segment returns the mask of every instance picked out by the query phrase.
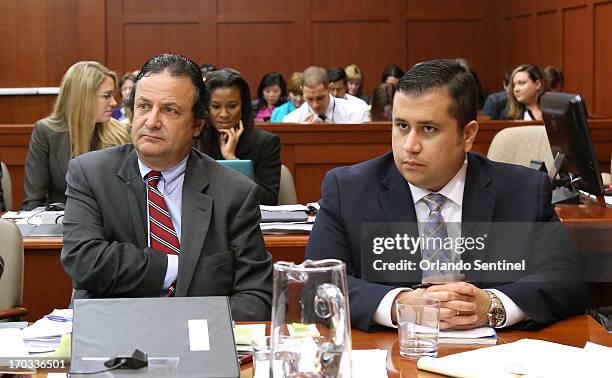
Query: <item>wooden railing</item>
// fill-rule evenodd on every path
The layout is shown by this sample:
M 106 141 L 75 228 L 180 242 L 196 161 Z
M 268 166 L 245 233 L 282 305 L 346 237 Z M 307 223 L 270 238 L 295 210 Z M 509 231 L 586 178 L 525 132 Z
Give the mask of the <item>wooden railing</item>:
M 259 128 L 278 134 L 281 139 L 282 147 L 281 152 L 283 164 L 287 165 L 293 174 L 299 202 L 304 203 L 318 200 L 320 196 L 320 185 L 324 175 L 330 168 L 358 163 L 380 155 L 391 149 L 391 123 L 375 123 L 344 125 L 326 125 L 270 124 L 257 124 Z M 24 163 L 27 155 L 28 146 L 33 125 L 0 125 L 0 160 L 5 161 L 11 174 L 13 187 L 13 207 L 18 208 L 23 198 Z M 612 153 L 612 119 L 589 120 L 591 134 L 602 171 L 610 171 L 610 157 Z M 508 127 L 539 124 L 542 122 L 502 121 L 481 121 L 479 130 L 473 150 L 486 154 L 492 139 L 497 132 Z

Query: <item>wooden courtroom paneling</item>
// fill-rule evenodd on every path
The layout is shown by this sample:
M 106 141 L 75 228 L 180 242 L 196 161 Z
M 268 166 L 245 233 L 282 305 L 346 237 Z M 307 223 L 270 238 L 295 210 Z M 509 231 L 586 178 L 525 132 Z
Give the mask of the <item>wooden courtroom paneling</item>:
M 142 0 L 5 0 L 0 3 L 0 13 L 4 16 L 0 28 L 3 38 L 0 48 L 3 63 L 0 67 L 0 87 L 57 86 L 67 67 L 79 60 L 98 60 L 120 74 L 137 68 L 151 55 L 171 51 L 186 54 L 197 62 L 235 67 L 245 75 L 254 93 L 261 77 L 265 72 L 276 70 L 286 75 L 312 64 L 324 66 L 358 64 L 365 75 L 365 94 L 370 94 L 378 83 L 382 68 L 391 62 L 406 68 L 418 61 L 436 57 L 465 57 L 474 65 L 486 92 L 497 91 L 503 74 L 510 66 L 527 62 L 557 65 L 566 71 L 568 91 L 580 92 L 587 100 L 591 112 L 611 116 L 612 76 L 609 69 L 612 16 L 609 0 L 516 0 L 494 1 L 487 0 L 431 1 L 412 0 L 366 1 L 235 0 L 231 1 L 203 0 L 186 1 Z M 0 97 L 0 123 L 32 123 L 48 114 L 52 96 L 41 100 L 36 96 Z
M 610 70 L 612 60 L 612 0 L 541 0 L 537 1 L 521 0 L 507 0 L 500 21 L 507 25 L 502 29 L 501 38 L 510 49 L 509 53 L 505 54 L 503 66 L 508 68 L 525 63 L 537 64 L 542 68 L 548 65 L 555 65 L 563 70 L 566 83 L 563 91 L 580 94 L 587 100 L 587 107 L 590 113 L 605 116 L 612 116 L 612 74 Z
M 594 74 L 595 96 L 593 108 L 595 112 L 602 114 L 612 114 L 612 74 L 612 1 L 599 4 L 595 4 L 594 11 L 595 15 L 594 36 L 594 49 L 595 59 Z
M 104 63 L 106 51 L 104 0 L 75 1 L 67 0 L 5 0 L 0 3 L 0 12 L 2 19 L 0 30 L 3 40 L 0 44 L 0 54 L 2 61 L 0 68 L 0 87 L 34 87 L 59 86 L 62 77 L 69 66 L 80 60 L 96 60 Z M 14 123 L 33 122 L 49 114 L 50 106 L 56 96 L 0 96 L 0 123 Z
M 537 60 L 542 66 L 542 68 L 549 65 L 553 65 L 557 62 L 561 61 L 562 41 L 562 34 L 559 32 L 561 24 L 561 19 L 558 15 L 556 9 L 554 10 L 547 10 L 543 13 L 538 13 L 537 18 Z
M 585 6 L 563 9 L 563 67 L 567 89 L 572 88 L 573 92 L 581 94 L 588 104 L 591 104 L 593 84 L 593 43 L 584 43 L 592 40 L 592 19 L 589 7 Z
M 11 176 L 13 210 L 20 210 L 24 194 L 23 187 L 25 159 L 26 159 L 32 129 L 32 125 L 0 125 L 0 160 L 5 162 Z
M 454 58 L 461 57 L 466 59 L 470 62 L 477 73 L 485 91 L 491 92 L 498 91 L 499 85 L 503 72 L 499 67 L 502 61 L 500 54 L 490 54 L 491 48 L 499 46 L 497 25 L 493 22 L 500 9 L 499 3 L 493 2 L 452 1 L 445 0 L 431 1 L 417 1 L 406 1 L 406 66 L 409 67 L 421 61 L 437 58 Z M 488 48 L 479 48 L 483 46 L 488 46 Z
M 293 173 L 299 202 L 304 203 L 318 200 L 320 196 L 320 185 L 326 172 L 335 167 L 354 164 L 376 157 L 391 149 L 391 123 L 371 123 L 358 125 L 299 125 L 277 124 L 259 124 L 259 128 L 278 134 L 281 140 L 281 160 Z M 0 159 L 6 161 L 12 176 L 13 200 L 15 206 L 19 206 L 23 198 L 23 179 L 24 165 L 32 129 L 32 125 L 0 125 Z M 606 172 L 610 170 L 610 157 L 612 153 L 612 120 L 589 120 L 590 128 L 601 170 Z M 535 124 L 534 122 L 492 121 L 481 121 L 477 138 L 473 146 L 474 151 L 486 154 L 492 139 L 497 132 L 506 127 Z

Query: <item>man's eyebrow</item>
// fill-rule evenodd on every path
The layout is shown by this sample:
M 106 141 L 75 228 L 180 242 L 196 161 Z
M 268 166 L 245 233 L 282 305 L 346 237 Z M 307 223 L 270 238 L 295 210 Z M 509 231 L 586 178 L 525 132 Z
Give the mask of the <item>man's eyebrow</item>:
M 422 121 L 418 121 L 417 124 L 422 125 L 432 125 L 436 126 L 439 125 L 438 123 L 432 120 L 420 120 Z
M 431 125 L 435 126 L 439 125 L 438 123 L 432 120 L 421 120 L 416 122 L 419 125 Z M 395 118 L 393 118 L 393 123 L 409 123 L 409 122 L 401 118 L 397 117 Z

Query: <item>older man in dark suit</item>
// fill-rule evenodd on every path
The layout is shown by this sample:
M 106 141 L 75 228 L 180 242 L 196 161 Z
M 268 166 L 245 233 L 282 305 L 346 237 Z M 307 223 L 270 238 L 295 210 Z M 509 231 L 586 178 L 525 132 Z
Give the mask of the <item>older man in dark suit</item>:
M 133 143 L 82 155 L 70 162 L 67 177 L 67 201 L 64 222 L 64 246 L 61 257 L 65 269 L 72 278 L 76 289 L 75 298 L 228 295 L 233 317 L 237 320 L 265 320 L 270 318 L 272 257 L 266 252 L 259 225 L 258 188 L 253 182 L 191 148 L 193 138 L 199 135 L 203 128 L 209 97 L 197 65 L 184 57 L 176 55 L 162 55 L 145 62 L 137 78 L 130 103 L 134 111 L 132 130 Z
M 577 251 L 572 248 L 551 204 L 551 190 L 547 175 L 527 168 L 495 162 L 470 151 L 478 130 L 476 119 L 477 90 L 472 76 L 454 61 L 437 60 L 416 64 L 400 81 L 393 105 L 392 152 L 355 166 L 337 168 L 327 174 L 322 185 L 321 207 L 310 237 L 306 257 L 313 259 L 338 258 L 347 263 L 352 325 L 365 331 L 393 325 L 396 321 L 395 304 L 401 298 L 428 296 L 441 300 L 441 328 L 467 329 L 480 326 L 536 328 L 584 311 L 586 301 L 583 263 Z M 402 235 L 418 240 L 466 240 L 470 237 L 482 238 L 482 244 L 465 252 L 453 247 L 419 244 L 408 253 L 403 243 Z M 401 239 L 384 239 L 388 254 L 372 244 L 373 237 L 385 237 L 398 234 Z

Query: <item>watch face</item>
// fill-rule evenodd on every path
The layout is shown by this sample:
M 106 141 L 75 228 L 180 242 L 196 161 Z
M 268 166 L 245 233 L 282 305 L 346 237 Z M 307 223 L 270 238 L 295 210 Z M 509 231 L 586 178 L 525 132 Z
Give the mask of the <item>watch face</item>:
M 505 314 L 502 308 L 496 307 L 495 307 L 489 312 L 489 317 L 491 325 L 495 326 L 499 326 L 504 323 L 505 318 Z

